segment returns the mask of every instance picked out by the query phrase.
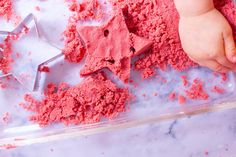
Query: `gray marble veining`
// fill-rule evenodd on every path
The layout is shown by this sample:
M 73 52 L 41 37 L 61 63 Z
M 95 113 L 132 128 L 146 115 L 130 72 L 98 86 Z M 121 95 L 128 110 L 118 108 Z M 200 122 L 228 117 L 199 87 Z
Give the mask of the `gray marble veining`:
M 155 157 L 159 156 L 164 157 L 173 157 L 177 156 L 186 157 L 236 157 L 236 110 L 231 110 L 220 112 L 201 115 L 177 120 L 178 121 L 171 121 L 158 124 L 152 124 L 116 131 L 84 137 L 48 143 L 38 144 L 14 149 L 6 150 L 0 152 L 0 157 L 52 157 L 50 156 L 63 157 L 67 156 L 74 157 L 100 157 L 121 157 L 139 156 L 144 157 Z

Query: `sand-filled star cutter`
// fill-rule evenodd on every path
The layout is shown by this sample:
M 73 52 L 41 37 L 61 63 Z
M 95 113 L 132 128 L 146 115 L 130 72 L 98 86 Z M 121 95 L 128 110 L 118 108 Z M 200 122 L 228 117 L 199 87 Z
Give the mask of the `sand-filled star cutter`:
M 37 22 L 33 14 L 29 14 L 14 30 L 10 32 L 4 31 L 0 31 L 0 42 L 5 41 L 3 40 L 9 36 L 15 36 L 16 39 L 12 40 L 12 54 L 11 56 L 13 61 L 10 65 L 10 69 L 8 73 L 3 73 L 0 75 L 0 79 L 5 77 L 11 75 L 16 78 L 17 81 L 30 91 L 34 91 L 38 89 L 42 71 L 39 71 L 39 68 L 49 63 L 54 61 L 63 55 L 60 50 L 48 42 L 43 37 L 43 35 L 39 33 L 39 30 L 37 26 Z M 5 57 L 2 54 L 3 49 L 0 49 L 0 57 Z

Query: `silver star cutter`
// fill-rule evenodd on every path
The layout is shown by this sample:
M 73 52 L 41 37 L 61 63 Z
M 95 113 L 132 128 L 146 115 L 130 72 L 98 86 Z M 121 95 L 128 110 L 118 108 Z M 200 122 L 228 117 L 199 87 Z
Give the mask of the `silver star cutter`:
M 4 31 L 0 31 L 0 42 L 3 42 L 6 37 L 10 35 L 18 38 L 15 40 L 11 40 L 12 48 L 12 53 L 11 58 L 12 56 L 13 61 L 10 65 L 10 71 L 6 74 L 0 73 L 0 79 L 11 75 L 16 78 L 17 81 L 24 87 L 30 91 L 34 91 L 38 90 L 41 78 L 41 73 L 44 71 L 39 71 L 39 67 L 45 66 L 49 63 L 54 61 L 63 56 L 60 49 L 53 45 L 48 41 L 44 37 L 39 31 L 36 19 L 33 14 L 29 14 L 14 30 L 10 32 Z M 4 49 L 0 49 L 0 58 L 4 57 L 2 53 Z

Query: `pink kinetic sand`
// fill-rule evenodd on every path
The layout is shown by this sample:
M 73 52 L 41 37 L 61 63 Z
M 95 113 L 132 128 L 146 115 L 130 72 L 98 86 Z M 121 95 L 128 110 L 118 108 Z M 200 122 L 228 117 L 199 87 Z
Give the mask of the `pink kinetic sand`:
M 78 30 L 80 35 L 84 41 L 86 46 L 87 52 L 85 63 L 81 71 L 81 75 L 86 75 L 91 74 L 103 68 L 108 68 L 114 73 L 122 80 L 125 82 L 128 82 L 130 76 L 131 66 L 131 58 L 144 52 L 151 46 L 152 42 L 138 36 L 129 32 L 128 30 L 122 14 L 118 13 L 113 16 L 107 23 L 101 26 L 87 26 L 79 27 Z
M 6 20 L 10 20 L 10 19 L 13 14 L 13 4 L 12 0 L 0 0 L 0 17 L 2 17 L 6 19 Z
M 36 121 L 42 126 L 54 123 L 62 122 L 66 124 L 75 124 L 92 123 L 99 122 L 102 118 L 106 118 L 111 119 L 115 117 L 120 113 L 126 110 L 127 99 L 129 98 L 128 90 L 119 88 L 116 85 L 106 78 L 104 74 L 99 73 L 89 77 L 79 84 L 73 87 L 66 84 L 62 84 L 58 86 L 51 84 L 48 85 L 48 88 L 45 92 L 45 98 L 40 101 L 35 100 L 31 95 L 26 95 L 25 99 L 28 104 L 29 105 L 21 104 L 23 107 L 36 113 L 31 117 L 31 121 Z

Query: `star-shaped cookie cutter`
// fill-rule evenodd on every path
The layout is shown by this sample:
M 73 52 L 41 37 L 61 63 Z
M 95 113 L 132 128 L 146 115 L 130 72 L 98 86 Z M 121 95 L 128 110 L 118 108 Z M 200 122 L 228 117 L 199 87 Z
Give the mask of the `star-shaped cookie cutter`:
M 36 19 L 33 14 L 29 14 L 14 30 L 10 32 L 6 31 L 0 31 L 0 38 L 4 39 L 10 35 L 15 36 L 19 39 L 13 41 L 15 47 L 17 47 L 17 53 L 13 50 L 12 57 L 14 60 L 11 66 L 9 73 L 4 74 L 0 75 L 0 79 L 11 75 L 16 78 L 16 79 L 22 86 L 31 91 L 35 91 L 38 90 L 42 71 L 39 71 L 39 68 L 48 64 L 49 63 L 54 61 L 62 56 L 61 50 L 52 44 L 40 35 Z M 29 47 L 35 51 L 29 52 L 25 52 L 27 48 L 25 47 Z M 0 49 L 0 57 L 3 57 L 2 54 L 3 49 Z

